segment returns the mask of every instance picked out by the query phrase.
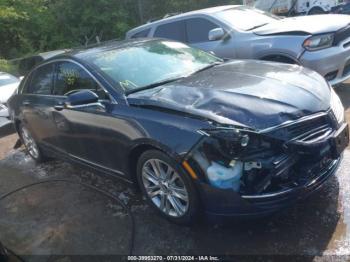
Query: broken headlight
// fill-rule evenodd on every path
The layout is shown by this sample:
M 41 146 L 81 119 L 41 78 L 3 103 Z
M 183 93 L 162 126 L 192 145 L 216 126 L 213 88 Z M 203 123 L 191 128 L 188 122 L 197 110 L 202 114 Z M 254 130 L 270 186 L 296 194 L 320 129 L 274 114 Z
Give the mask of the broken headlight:
M 198 168 L 205 177 L 208 183 L 218 188 L 229 189 L 239 192 L 241 187 L 242 179 L 246 171 L 250 172 L 252 169 L 261 168 L 261 163 L 255 160 L 258 158 L 268 154 L 270 145 L 269 142 L 264 142 L 259 134 L 235 129 L 220 129 L 218 130 L 204 131 L 205 137 L 194 149 L 191 154 L 192 165 Z

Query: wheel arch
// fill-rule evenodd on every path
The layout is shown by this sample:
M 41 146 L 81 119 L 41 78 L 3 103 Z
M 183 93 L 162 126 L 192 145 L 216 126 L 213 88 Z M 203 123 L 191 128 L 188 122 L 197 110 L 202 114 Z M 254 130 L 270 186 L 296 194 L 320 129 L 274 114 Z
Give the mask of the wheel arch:
M 269 61 L 286 63 L 291 64 L 295 64 L 300 65 L 300 62 L 294 57 L 288 54 L 277 53 L 275 54 L 271 54 L 265 55 L 259 58 L 260 60 Z
M 318 6 L 313 6 L 307 13 L 307 15 L 319 14 L 326 13 L 328 12 L 321 6 L 316 5 Z M 313 13 L 316 11 L 321 11 L 318 13 Z
M 147 141 L 140 141 L 131 148 L 128 155 L 128 165 L 127 163 L 128 171 L 130 176 L 130 180 L 135 183 L 135 184 L 138 188 L 139 186 L 137 182 L 137 164 L 139 159 L 144 152 L 151 150 L 157 150 L 168 155 L 169 157 L 174 158 L 178 163 L 180 160 L 180 156 L 170 150 L 171 149 L 166 146 L 152 141 L 145 140 Z

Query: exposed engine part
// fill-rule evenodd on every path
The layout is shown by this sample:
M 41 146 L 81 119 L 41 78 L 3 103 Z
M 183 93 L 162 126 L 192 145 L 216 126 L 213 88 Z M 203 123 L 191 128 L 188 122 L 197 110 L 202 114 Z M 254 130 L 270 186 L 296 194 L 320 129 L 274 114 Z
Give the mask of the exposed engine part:
M 248 162 L 244 163 L 244 169 L 245 171 L 249 171 L 253 169 L 261 169 L 262 167 L 262 166 L 261 162 Z

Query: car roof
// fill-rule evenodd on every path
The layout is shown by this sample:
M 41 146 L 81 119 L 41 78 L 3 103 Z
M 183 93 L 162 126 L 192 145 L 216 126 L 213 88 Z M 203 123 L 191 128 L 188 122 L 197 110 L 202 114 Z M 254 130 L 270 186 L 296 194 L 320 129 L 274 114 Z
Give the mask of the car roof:
M 43 52 L 36 55 L 36 56 L 40 56 L 41 57 L 45 60 L 50 59 L 50 58 L 70 51 L 69 49 L 60 49 L 62 50 L 57 50 L 53 51 Z
M 183 13 L 165 18 L 150 22 L 137 27 L 132 29 L 127 32 L 127 35 L 138 32 L 158 24 L 161 24 L 173 21 L 178 19 L 185 18 L 188 16 L 199 14 L 207 14 L 207 15 L 216 13 L 229 9 L 237 7 L 243 7 L 243 5 L 224 5 L 222 6 L 212 7 Z
M 155 41 L 159 41 L 162 39 L 156 38 L 137 38 L 139 39 L 121 40 L 115 40 L 103 42 L 102 43 L 87 47 L 88 48 L 83 48 L 73 49 L 64 53 L 56 55 L 46 61 L 54 60 L 62 58 L 75 58 L 84 60 L 85 56 L 90 54 L 99 53 L 105 51 L 120 49 L 139 45 L 145 43 Z

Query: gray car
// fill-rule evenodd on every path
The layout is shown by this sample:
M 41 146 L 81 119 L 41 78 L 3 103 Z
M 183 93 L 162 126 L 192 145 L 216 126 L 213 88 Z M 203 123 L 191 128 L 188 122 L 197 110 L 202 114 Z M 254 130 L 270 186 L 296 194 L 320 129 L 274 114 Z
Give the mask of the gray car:
M 192 46 L 200 48 L 206 51 L 210 51 L 223 58 L 252 59 L 258 59 L 297 64 L 313 69 L 326 78 L 332 85 L 340 83 L 350 78 L 350 17 L 345 15 L 321 15 L 287 18 L 281 18 L 250 7 L 229 5 L 199 10 L 169 17 L 146 24 L 131 30 L 126 34 L 126 38 L 155 37 L 166 38 L 184 42 Z
M 9 117 L 8 113 L 7 102 L 10 97 L 15 93 L 20 83 L 20 79 L 14 76 L 4 72 L 0 72 L 0 117 L 5 117 L 5 118 Z

